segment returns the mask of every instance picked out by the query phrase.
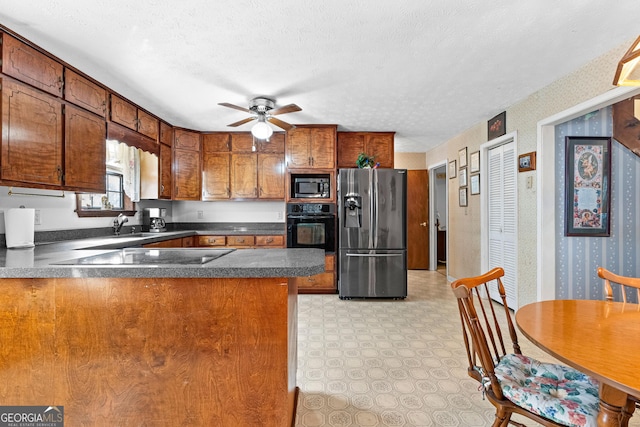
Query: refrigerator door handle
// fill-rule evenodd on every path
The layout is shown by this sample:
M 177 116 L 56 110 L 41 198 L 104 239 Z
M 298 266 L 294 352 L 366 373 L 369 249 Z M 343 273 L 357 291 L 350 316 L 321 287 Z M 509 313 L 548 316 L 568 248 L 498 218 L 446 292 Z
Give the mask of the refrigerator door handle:
M 401 253 L 395 254 L 357 254 L 347 253 L 346 256 L 349 257 L 396 257 L 400 256 L 401 257 L 405 255 Z

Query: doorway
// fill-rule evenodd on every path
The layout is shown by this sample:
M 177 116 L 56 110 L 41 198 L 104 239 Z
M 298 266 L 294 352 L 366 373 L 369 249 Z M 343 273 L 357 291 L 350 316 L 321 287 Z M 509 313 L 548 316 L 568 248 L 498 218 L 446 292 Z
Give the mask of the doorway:
M 446 276 L 447 274 L 447 227 L 448 223 L 447 206 L 447 170 L 446 163 L 429 168 L 431 185 L 429 198 L 430 204 L 429 209 L 432 220 L 430 230 L 431 253 L 430 262 L 430 269 L 435 270 Z

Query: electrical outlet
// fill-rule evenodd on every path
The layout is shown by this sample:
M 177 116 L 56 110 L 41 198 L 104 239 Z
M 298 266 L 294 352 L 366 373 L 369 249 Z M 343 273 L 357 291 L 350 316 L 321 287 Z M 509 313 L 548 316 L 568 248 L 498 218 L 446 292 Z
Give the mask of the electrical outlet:
M 35 210 L 34 219 L 34 224 L 37 225 L 41 225 L 41 214 L 40 210 Z
M 279 212 L 281 211 L 277 212 L 277 219 L 279 220 L 283 220 L 283 212 Z
M 204 212 L 202 210 L 198 210 L 197 213 L 197 218 L 200 219 L 204 219 Z

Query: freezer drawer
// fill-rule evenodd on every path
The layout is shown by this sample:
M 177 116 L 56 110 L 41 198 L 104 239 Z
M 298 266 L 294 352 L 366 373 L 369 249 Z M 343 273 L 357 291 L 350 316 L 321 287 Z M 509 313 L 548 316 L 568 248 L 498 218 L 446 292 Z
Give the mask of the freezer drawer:
M 357 298 L 405 298 L 407 294 L 407 271 L 406 250 L 365 250 L 341 249 L 339 264 L 339 295 L 340 299 Z

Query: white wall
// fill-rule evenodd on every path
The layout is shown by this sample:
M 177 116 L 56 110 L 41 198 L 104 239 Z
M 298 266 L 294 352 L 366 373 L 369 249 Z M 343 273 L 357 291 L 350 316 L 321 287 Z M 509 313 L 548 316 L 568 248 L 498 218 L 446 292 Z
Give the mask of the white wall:
M 228 201 L 206 202 L 180 201 L 174 201 L 172 204 L 172 222 L 241 222 L 264 223 L 285 223 L 284 219 L 285 203 L 278 201 Z M 202 211 L 202 218 L 198 218 L 198 211 Z

